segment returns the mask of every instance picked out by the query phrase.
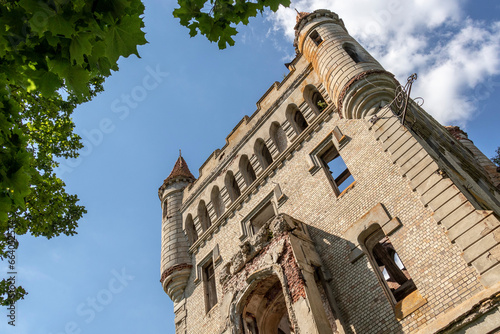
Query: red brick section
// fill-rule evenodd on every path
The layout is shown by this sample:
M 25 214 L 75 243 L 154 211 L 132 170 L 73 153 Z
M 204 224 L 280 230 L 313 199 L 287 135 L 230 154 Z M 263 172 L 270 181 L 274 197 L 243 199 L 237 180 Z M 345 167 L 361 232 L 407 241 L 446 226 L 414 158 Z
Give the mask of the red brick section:
M 284 244 L 285 248 L 277 263 L 283 268 L 288 289 L 293 303 L 299 300 L 300 297 L 306 298 L 305 289 L 305 282 L 294 256 L 288 237 L 288 233 L 285 232 L 281 235 L 272 239 L 269 245 L 265 246 L 260 252 L 260 253 L 247 263 L 243 269 L 237 273 L 226 282 L 223 287 L 223 293 L 225 294 L 230 288 L 242 291 L 247 285 L 246 279 L 251 274 L 262 267 L 262 261 L 264 257 L 268 252 L 270 247 L 283 239 L 286 240 Z M 284 290 L 283 293 L 287 293 Z
M 312 13 L 306 12 L 298 12 L 297 10 L 296 23 L 295 30 L 299 29 L 298 28 L 298 26 L 301 20 L 307 16 L 311 14 Z
M 160 281 L 162 284 L 164 280 L 175 271 L 178 271 L 186 268 L 190 268 L 189 269 L 193 267 L 191 264 L 179 264 L 166 269 L 162 274 L 160 280 Z
M 462 139 L 468 139 L 468 137 L 467 133 L 462 130 L 457 126 L 445 126 L 445 129 L 456 139 L 460 141 Z
M 288 288 L 290 292 L 293 304 L 300 299 L 300 297 L 306 298 L 305 289 L 305 282 L 301 272 L 294 257 L 292 249 L 290 243 L 287 241 L 285 244 L 286 249 L 279 261 L 279 264 L 283 267 L 287 281 Z
M 171 180 L 177 177 L 182 177 L 193 180 L 194 182 L 195 178 L 190 171 L 185 160 L 181 157 L 183 156 L 179 156 L 179 157 L 175 164 L 173 169 L 170 174 L 164 181 L 164 183 L 166 183 Z

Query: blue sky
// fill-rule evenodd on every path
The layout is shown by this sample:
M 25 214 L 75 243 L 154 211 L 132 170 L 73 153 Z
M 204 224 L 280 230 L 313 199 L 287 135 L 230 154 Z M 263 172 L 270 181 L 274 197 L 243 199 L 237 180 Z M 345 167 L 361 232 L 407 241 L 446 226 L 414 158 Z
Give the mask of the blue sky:
M 17 304 L 16 327 L 7 326 L 6 310 L 1 310 L 0 333 L 58 334 L 63 333 L 174 333 L 173 305 L 160 286 L 160 237 L 161 213 L 157 190 L 172 169 L 180 148 L 192 172 L 197 176 L 199 167 L 214 150 L 223 146 L 227 135 L 244 115 L 251 115 L 256 109 L 255 103 L 275 81 L 281 81 L 287 70 L 284 65 L 294 53 L 290 36 L 295 20 L 293 12 L 285 10 L 251 20 L 250 26 L 241 28 L 234 47 L 221 51 L 203 37 L 189 38 L 188 31 L 171 16 L 175 1 L 146 1 L 145 19 L 148 45 L 138 48 L 142 58 L 120 59 L 120 70 L 105 82 L 105 91 L 91 102 L 79 107 L 74 117 L 78 131 L 87 145 L 78 159 L 64 163 L 60 171 L 70 193 L 77 193 L 89 212 L 79 223 L 78 235 L 71 237 L 62 236 L 49 240 L 21 235 L 17 258 L 18 281 L 30 292 L 26 299 Z M 464 127 L 478 147 L 491 157 L 500 143 L 498 106 L 500 102 L 500 6 L 494 1 L 404 1 L 387 3 L 381 0 L 300 0 L 291 5 L 302 11 L 318 8 L 330 8 L 342 17 L 349 31 L 378 58 L 384 67 L 402 80 L 415 71 L 420 75 L 412 94 L 425 98 L 424 108 L 445 124 L 458 124 Z M 0 272 L 7 273 L 7 267 L 2 262 Z

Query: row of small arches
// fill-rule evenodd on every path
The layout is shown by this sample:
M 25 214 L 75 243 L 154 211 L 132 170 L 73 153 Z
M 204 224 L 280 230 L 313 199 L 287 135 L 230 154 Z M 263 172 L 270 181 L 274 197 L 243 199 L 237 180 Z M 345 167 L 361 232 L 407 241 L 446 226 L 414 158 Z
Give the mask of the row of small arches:
M 300 109 L 294 104 L 290 104 L 286 110 L 286 119 L 291 125 L 296 135 L 300 135 L 309 125 Z M 270 124 L 269 134 L 272 142 L 280 155 L 288 146 L 288 138 L 283 128 L 279 122 L 275 121 Z M 262 138 L 258 138 L 254 144 L 254 153 L 261 168 L 264 170 L 275 161 L 266 143 Z M 304 91 L 307 94 L 306 101 L 316 115 L 320 113 L 326 106 L 325 99 L 314 86 L 308 85 Z M 238 169 L 242 176 L 244 183 L 248 187 L 257 179 L 257 175 L 248 156 L 245 154 L 240 157 Z M 229 198 L 232 204 L 241 194 L 241 189 L 232 170 L 228 170 L 224 178 L 224 185 L 228 193 Z M 216 184 L 212 189 L 210 195 L 210 197 L 216 220 L 224 214 L 226 208 L 219 188 Z M 212 224 L 205 200 L 200 200 L 197 210 L 197 214 L 201 227 L 202 233 L 206 231 Z M 185 221 L 185 230 L 191 245 L 198 239 L 198 235 L 192 214 L 188 214 Z

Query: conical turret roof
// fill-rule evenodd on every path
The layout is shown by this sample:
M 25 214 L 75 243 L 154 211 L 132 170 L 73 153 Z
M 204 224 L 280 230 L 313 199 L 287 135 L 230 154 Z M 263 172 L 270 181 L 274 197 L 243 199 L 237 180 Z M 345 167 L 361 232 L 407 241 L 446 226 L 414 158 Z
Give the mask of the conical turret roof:
M 164 180 L 164 184 L 165 184 L 174 179 L 178 178 L 182 178 L 187 179 L 191 182 L 195 180 L 195 178 L 191 172 L 190 171 L 186 162 L 181 155 L 180 153 L 179 156 L 169 176 Z

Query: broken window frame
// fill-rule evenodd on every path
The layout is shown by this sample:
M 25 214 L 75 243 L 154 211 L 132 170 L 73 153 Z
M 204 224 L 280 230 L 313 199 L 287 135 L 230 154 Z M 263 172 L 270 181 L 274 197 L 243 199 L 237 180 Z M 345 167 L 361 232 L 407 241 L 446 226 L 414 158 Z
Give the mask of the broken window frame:
M 202 265 L 201 269 L 202 273 L 204 290 L 205 302 L 205 309 L 207 313 L 215 307 L 218 303 L 217 298 L 217 293 L 215 275 L 215 266 L 212 257 L 211 257 Z
M 370 263 L 385 293 L 393 308 L 399 303 L 400 303 L 413 292 L 418 290 L 406 267 L 399 256 L 392 243 L 380 226 L 368 236 L 367 236 L 363 244 L 364 250 L 368 257 Z M 403 266 L 403 269 L 399 268 L 399 269 L 403 275 L 405 270 L 408 275 L 406 275 L 407 281 L 401 285 L 393 292 L 388 284 L 388 279 L 385 278 L 383 272 L 380 267 L 372 249 L 384 239 L 388 241 Z M 402 297 L 396 299 L 396 294 L 399 288 L 403 286 L 405 283 L 409 289 Z M 397 265 L 395 259 L 393 263 Z
M 277 214 L 277 212 L 274 203 L 270 200 L 266 202 L 265 203 L 258 206 L 258 211 L 249 218 L 249 229 L 251 233 L 251 235 L 255 235 L 259 232 L 263 225 L 269 221 L 270 220 L 275 218 Z M 269 211 L 272 210 L 272 216 L 271 216 L 264 221 L 257 225 L 255 222 L 258 218 L 261 218 L 264 214 L 264 213 Z
M 347 166 L 341 156 L 339 152 L 333 143 L 330 143 L 318 155 L 318 157 L 333 189 L 337 196 L 341 194 L 353 184 L 355 181 L 354 179 L 344 190 L 340 191 L 340 187 L 352 174 Z M 328 164 L 336 159 L 341 159 L 345 166 L 346 165 L 346 169 L 339 174 L 338 176 L 334 177 L 331 170 Z M 333 155 L 333 157 L 329 156 Z

